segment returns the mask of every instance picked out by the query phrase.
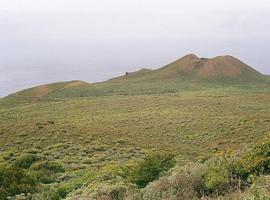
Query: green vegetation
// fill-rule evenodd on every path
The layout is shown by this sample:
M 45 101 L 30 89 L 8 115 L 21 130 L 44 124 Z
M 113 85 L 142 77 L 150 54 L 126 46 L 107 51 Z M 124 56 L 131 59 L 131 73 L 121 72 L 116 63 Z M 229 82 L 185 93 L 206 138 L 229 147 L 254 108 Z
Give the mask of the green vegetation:
M 32 164 L 40 159 L 39 156 L 35 155 L 36 154 L 32 154 L 26 153 L 28 154 L 23 154 L 18 157 L 15 162 L 14 165 L 19 168 L 25 168 L 25 169 L 29 168 Z
M 174 156 L 170 154 L 152 154 L 154 155 L 149 155 L 145 157 L 142 161 L 138 162 L 136 166 L 132 169 L 130 169 L 130 167 L 126 170 L 128 174 L 128 178 L 131 183 L 135 183 L 138 187 L 142 188 L 146 186 L 148 183 L 153 181 L 159 178 L 160 174 L 167 171 L 174 166 Z
M 13 167 L 1 166 L 0 169 L 0 199 L 3 200 L 9 197 L 13 196 L 17 194 L 24 193 L 33 192 L 37 191 L 37 184 L 36 180 L 27 174 L 26 174 L 24 170 L 17 168 Z
M 233 199 L 249 200 L 254 199 L 269 199 L 270 171 L 270 145 L 269 141 L 270 127 L 270 102 L 269 77 L 262 75 L 234 58 L 228 57 L 215 58 L 209 61 L 191 55 L 157 70 L 144 70 L 113 79 L 102 83 L 90 84 L 79 81 L 65 82 L 41 86 L 16 93 L 0 100 L 0 196 L 0 200 L 9 196 L 13 199 L 65 199 L 69 200 L 82 199 L 138 200 L 169 199 L 222 199 L 226 200 Z M 223 63 L 229 70 L 222 71 L 217 65 L 209 66 L 212 62 Z M 212 71 L 205 70 L 207 65 Z M 234 70 L 231 63 L 237 66 Z
M 256 162 L 258 158 L 254 157 L 249 159 L 250 163 L 257 163 L 252 165 L 258 170 L 255 170 L 246 174 L 249 178 L 243 178 L 239 176 L 238 170 L 244 170 L 246 167 L 241 165 L 243 159 L 254 153 L 263 146 L 265 147 L 270 144 L 269 138 L 267 143 L 259 144 L 252 148 L 246 151 L 243 151 L 232 154 L 225 153 L 225 154 L 215 157 L 201 164 L 195 163 L 176 169 L 170 176 L 164 177 L 148 186 L 145 190 L 141 191 L 141 196 L 145 199 L 200 199 L 204 197 L 215 199 L 269 199 L 270 192 L 269 187 L 270 180 L 269 177 L 269 170 L 261 171 L 261 163 Z M 270 158 L 267 154 L 269 151 L 268 149 L 260 158 L 269 162 Z
M 250 175 L 257 175 L 270 173 L 270 142 L 265 142 L 257 146 L 251 151 L 249 152 L 238 161 L 237 165 L 236 172 L 241 178 L 246 180 L 248 179 Z
M 59 199 L 64 198 L 71 199 L 90 196 L 97 199 L 103 196 L 127 196 L 135 196 L 144 191 L 144 199 L 154 195 L 157 187 L 167 184 L 165 176 L 173 176 L 168 185 L 176 184 L 180 187 L 177 191 L 178 196 L 184 195 L 186 199 L 198 198 L 201 194 L 208 195 L 214 194 L 227 195 L 233 192 L 238 182 L 232 184 L 231 174 L 246 182 L 262 173 L 267 174 L 267 157 L 260 157 L 267 147 L 259 147 L 241 158 L 233 167 L 211 164 L 219 161 L 207 161 L 208 164 L 193 164 L 187 172 L 180 173 L 177 169 L 182 166 L 180 171 L 190 162 L 196 163 L 205 161 L 228 150 L 234 152 L 261 140 L 269 133 L 270 127 L 270 95 L 260 90 L 256 91 L 238 90 L 227 88 L 211 90 L 188 91 L 171 95 L 150 95 L 114 96 L 58 100 L 54 102 L 44 102 L 14 107 L 1 107 L 0 112 L 0 136 L 5 139 L 0 141 L 0 162 L 10 166 L 19 167 L 28 174 L 35 178 L 37 184 L 41 184 L 35 198 L 46 199 Z M 173 171 L 166 172 L 171 165 L 160 166 L 159 159 L 144 160 L 145 156 L 160 151 L 172 152 L 175 156 L 176 167 Z M 129 170 L 130 176 L 125 175 L 122 170 L 122 166 L 134 166 Z M 150 165 L 154 165 L 153 174 L 145 179 L 148 168 L 152 169 Z M 241 191 L 251 192 L 251 187 L 241 187 Z M 177 189 L 172 187 L 172 194 Z M 262 177 L 260 181 L 268 181 Z M 257 181 L 248 183 L 253 185 Z M 146 189 L 138 189 L 146 186 Z M 249 161 L 251 157 L 255 159 Z
M 60 164 L 55 162 L 41 161 L 43 162 L 36 163 L 32 165 L 31 169 L 35 171 L 32 173 L 36 175 L 35 176 L 39 182 L 46 184 L 53 183 L 56 179 L 58 177 L 58 173 L 62 173 L 65 171 L 64 167 Z

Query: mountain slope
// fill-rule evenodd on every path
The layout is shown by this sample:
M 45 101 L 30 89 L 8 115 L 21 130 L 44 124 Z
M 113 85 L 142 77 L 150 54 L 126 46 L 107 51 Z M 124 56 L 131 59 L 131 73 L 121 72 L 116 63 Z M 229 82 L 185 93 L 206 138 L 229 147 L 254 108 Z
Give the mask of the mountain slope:
M 62 82 L 53 83 L 49 84 L 42 85 L 19 91 L 15 93 L 1 99 L 0 98 L 0 103 L 3 107 L 8 106 L 13 106 L 19 104 L 33 102 L 37 102 L 46 100 L 50 100 L 50 96 L 54 93 L 59 93 L 64 91 L 75 90 L 88 86 L 90 84 L 86 82 L 75 80 L 74 81 Z
M 152 94 L 173 93 L 185 90 L 225 87 L 244 88 L 260 88 L 262 89 L 269 85 L 270 82 L 268 77 L 260 73 L 235 57 L 229 56 L 220 56 L 213 58 L 200 58 L 193 54 L 189 54 L 165 66 L 155 70 L 147 69 L 143 69 L 136 72 L 126 72 L 126 74 L 122 76 L 114 78 L 104 82 L 90 84 L 82 81 L 78 81 L 64 82 L 44 85 L 21 91 L 9 96 L 8 98 L 26 98 L 32 101 L 39 101 L 40 99 L 57 98 L 64 98 L 83 97 L 96 96 L 138 94 Z
M 47 96 L 48 96 L 52 93 L 71 88 L 75 88 L 82 87 L 86 85 L 88 85 L 88 83 L 81 81 L 79 81 L 75 80 L 77 81 L 61 82 L 55 83 L 42 85 L 24 90 L 17 92 L 13 95 L 18 96 L 27 97 L 31 96 L 35 97 L 40 98 Z
M 238 59 L 231 56 L 220 56 L 213 58 L 198 58 L 195 54 L 190 54 L 167 65 L 163 67 L 156 70 L 150 70 L 146 71 L 143 75 L 140 73 L 136 73 L 132 76 L 128 75 L 120 78 L 112 79 L 112 80 L 131 79 L 146 79 L 150 80 L 157 79 L 166 79 L 191 80 L 201 80 L 210 81 L 214 79 L 224 78 L 233 78 L 241 80 L 256 81 L 265 81 L 263 75 L 252 68 Z

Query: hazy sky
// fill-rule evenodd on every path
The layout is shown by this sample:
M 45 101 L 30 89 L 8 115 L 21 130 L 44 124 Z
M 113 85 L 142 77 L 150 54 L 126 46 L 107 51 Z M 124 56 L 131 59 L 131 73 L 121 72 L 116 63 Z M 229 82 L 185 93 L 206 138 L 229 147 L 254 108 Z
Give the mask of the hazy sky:
M 122 74 L 126 71 L 133 71 L 143 67 L 156 68 L 168 63 L 189 53 L 194 53 L 201 57 L 210 57 L 228 54 L 236 56 L 261 72 L 270 74 L 270 0 L 122 0 L 0 0 L 0 96 L 6 95 L 17 90 L 40 84 L 58 81 L 78 79 L 93 82 L 104 80 Z

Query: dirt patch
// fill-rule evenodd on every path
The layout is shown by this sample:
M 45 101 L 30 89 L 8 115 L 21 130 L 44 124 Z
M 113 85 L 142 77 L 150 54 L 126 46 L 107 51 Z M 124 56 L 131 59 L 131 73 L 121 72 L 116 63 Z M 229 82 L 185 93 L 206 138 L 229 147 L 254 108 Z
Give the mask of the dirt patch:
M 34 89 L 35 96 L 36 96 L 40 97 L 45 96 L 52 91 L 48 86 L 49 85 L 44 85 L 40 86 Z
M 81 81 L 72 81 L 72 82 L 63 87 L 63 89 L 66 88 L 78 87 L 81 86 L 88 85 L 88 83 Z

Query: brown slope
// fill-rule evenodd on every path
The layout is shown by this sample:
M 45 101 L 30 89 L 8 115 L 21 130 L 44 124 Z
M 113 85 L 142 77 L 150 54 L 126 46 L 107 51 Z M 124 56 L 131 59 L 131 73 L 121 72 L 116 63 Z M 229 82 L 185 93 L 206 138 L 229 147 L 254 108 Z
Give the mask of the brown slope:
M 246 76 L 247 78 L 258 77 L 263 77 L 263 75 L 252 68 L 243 62 L 236 58 L 231 56 L 220 56 L 213 58 L 200 58 L 193 54 L 190 54 L 168 65 L 156 70 L 156 74 L 159 76 L 163 74 L 163 76 L 168 78 L 176 76 L 180 76 L 191 75 L 194 79 L 195 77 L 204 78 L 208 78 L 229 77 Z
M 198 66 L 197 72 L 200 76 L 204 77 L 221 76 L 238 76 L 245 72 L 251 75 L 262 76 L 262 74 L 261 74 L 249 66 L 238 59 L 234 57 L 230 56 L 220 56 L 210 59 L 200 59 Z
M 31 97 L 42 98 L 49 95 L 49 94 L 62 90 L 70 88 L 78 88 L 87 85 L 89 85 L 89 83 L 77 80 L 73 80 L 75 81 L 61 82 L 59 82 L 55 83 L 42 85 L 24 90 L 14 93 L 14 96 L 23 97 Z
M 135 72 L 126 74 L 126 75 L 116 78 L 110 80 L 111 82 L 132 81 L 162 80 L 166 79 L 169 80 L 205 80 L 209 79 L 210 82 L 213 79 L 228 78 L 239 79 L 240 82 L 244 80 L 256 80 L 257 81 L 265 79 L 263 75 L 235 57 L 229 56 L 220 56 L 213 58 L 200 58 L 193 54 L 189 54 L 165 66 L 155 70 L 142 70 Z

